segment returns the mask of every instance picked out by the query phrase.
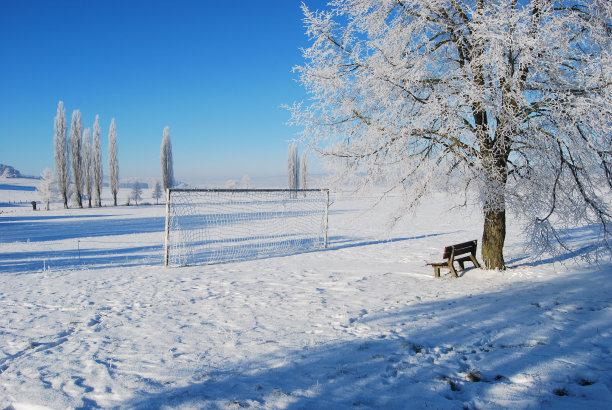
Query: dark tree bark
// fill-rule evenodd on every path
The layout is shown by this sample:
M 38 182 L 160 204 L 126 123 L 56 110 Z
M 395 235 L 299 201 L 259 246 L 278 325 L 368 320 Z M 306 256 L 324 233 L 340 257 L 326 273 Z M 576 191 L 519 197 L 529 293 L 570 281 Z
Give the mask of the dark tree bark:
M 484 228 L 482 240 L 482 258 L 486 269 L 505 269 L 505 263 L 503 253 L 506 231 L 506 215 L 505 211 L 485 211 L 484 214 L 485 219 L 484 224 Z

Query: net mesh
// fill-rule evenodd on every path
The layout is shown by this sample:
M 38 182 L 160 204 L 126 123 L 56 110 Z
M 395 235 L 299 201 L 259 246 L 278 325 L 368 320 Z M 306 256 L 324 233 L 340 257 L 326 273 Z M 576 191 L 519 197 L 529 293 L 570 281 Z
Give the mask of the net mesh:
M 173 266 L 203 263 L 215 263 L 250 259 L 289 254 L 323 247 L 325 242 L 327 190 L 171 190 L 168 217 L 168 242 L 167 246 L 168 264 Z

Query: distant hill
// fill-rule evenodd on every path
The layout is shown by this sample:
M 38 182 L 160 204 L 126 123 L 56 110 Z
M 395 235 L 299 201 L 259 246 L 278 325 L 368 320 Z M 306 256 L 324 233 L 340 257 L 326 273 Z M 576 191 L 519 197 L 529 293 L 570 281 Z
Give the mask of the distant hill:
M 23 178 L 24 176 L 17 170 L 13 167 L 8 165 L 0 164 L 0 177 L 15 178 Z

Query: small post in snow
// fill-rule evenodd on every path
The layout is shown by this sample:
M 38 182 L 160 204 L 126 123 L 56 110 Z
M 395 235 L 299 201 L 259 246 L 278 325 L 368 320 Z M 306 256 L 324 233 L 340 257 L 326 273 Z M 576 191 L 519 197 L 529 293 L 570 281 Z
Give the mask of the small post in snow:
M 170 204 L 171 192 L 170 188 L 166 188 L 166 209 L 165 232 L 165 247 L 164 266 L 168 268 L 169 262 L 169 234 Z
M 326 190 L 326 202 L 324 220 L 324 248 L 328 248 L 328 224 L 329 204 L 329 190 L 330 189 Z

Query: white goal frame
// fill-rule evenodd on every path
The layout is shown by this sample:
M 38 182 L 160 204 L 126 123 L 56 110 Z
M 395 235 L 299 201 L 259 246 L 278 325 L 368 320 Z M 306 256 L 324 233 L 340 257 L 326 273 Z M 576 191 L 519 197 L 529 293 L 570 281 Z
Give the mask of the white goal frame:
M 205 264 L 254 259 L 261 257 L 278 256 L 328 247 L 329 189 L 196 189 L 170 188 L 166 191 L 166 207 L 164 261 L 166 267 L 171 265 Z M 205 244 L 224 243 L 228 247 L 239 248 L 241 242 L 247 242 L 261 237 L 264 244 L 250 246 L 259 248 L 248 256 L 229 257 L 216 259 L 196 258 L 195 254 L 215 253 Z M 268 232 L 266 220 L 279 219 L 287 219 L 286 228 L 291 229 L 291 221 L 304 223 L 303 218 L 311 231 L 306 239 L 300 236 L 303 232 Z M 225 229 L 217 225 L 226 225 L 230 228 L 242 223 L 248 232 L 246 238 L 236 238 L 225 236 Z M 189 202 L 173 204 L 173 198 L 182 194 L 193 194 L 193 210 L 201 203 L 201 210 L 191 211 Z M 257 210 L 249 211 L 249 197 L 254 204 L 266 208 L 262 216 L 255 216 L 256 219 L 249 219 L 249 214 L 256 214 Z M 222 206 L 226 204 L 230 209 L 229 213 L 218 213 L 206 214 L 208 207 Z M 200 231 L 194 245 L 185 245 L 192 238 L 184 232 Z M 294 246 L 301 240 L 310 245 L 304 247 Z M 239 207 L 241 213 L 232 213 L 232 207 Z M 265 245 L 266 240 L 278 241 L 271 245 Z M 184 259 L 177 263 L 172 263 L 171 258 Z M 299 205 L 310 205 L 310 209 L 303 210 Z M 182 206 L 184 214 L 176 216 Z M 182 219 L 191 221 L 182 226 Z M 199 260 L 189 261 L 189 256 Z M 196 252 L 195 248 L 205 250 Z M 269 208 L 275 207 L 272 213 Z M 203 203 L 197 201 L 202 198 Z M 174 249 L 176 254 L 171 255 Z M 261 233 L 258 229 L 266 231 Z

